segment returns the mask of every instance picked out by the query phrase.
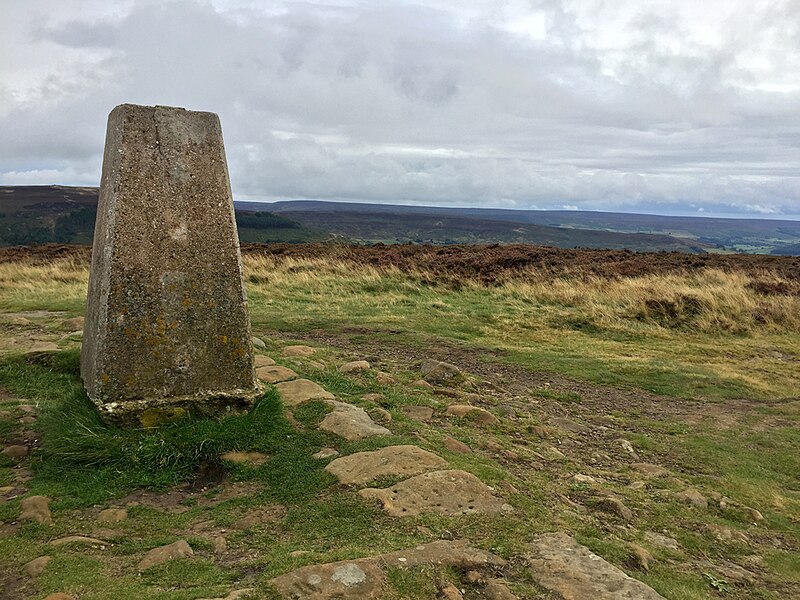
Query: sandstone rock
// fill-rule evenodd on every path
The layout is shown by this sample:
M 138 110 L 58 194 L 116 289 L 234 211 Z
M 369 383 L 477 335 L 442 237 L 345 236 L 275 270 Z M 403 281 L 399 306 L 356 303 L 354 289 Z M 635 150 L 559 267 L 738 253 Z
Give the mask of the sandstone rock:
M 42 341 L 37 342 L 23 353 L 26 356 L 30 357 L 43 354 L 51 354 L 60 350 L 59 346 L 54 342 Z
M 444 439 L 444 445 L 449 451 L 465 454 L 473 452 L 470 447 L 464 443 L 449 436 Z
M 42 600 L 76 600 L 75 597 L 69 594 L 61 592 L 56 593 L 52 593 L 47 596 Z
M 224 554 L 227 550 L 227 542 L 225 537 L 221 535 L 218 535 L 213 537 L 212 544 L 213 550 L 216 555 Z
M 316 453 L 312 455 L 312 457 L 319 460 L 334 457 L 339 455 L 338 451 L 332 448 L 323 448 Z
M 266 349 L 266 343 L 260 338 L 254 336 L 253 338 L 252 336 L 252 343 L 254 347 L 261 350 Z
M 625 505 L 620 499 L 612 496 L 604 498 L 598 503 L 598 508 L 607 512 L 610 512 L 615 514 L 627 521 L 631 521 L 633 518 L 633 512 L 628 508 Z
M 712 535 L 720 541 L 727 542 L 731 542 L 731 541 L 745 544 L 749 543 L 749 539 L 745 534 L 741 532 L 723 525 L 711 524 L 706 526 Z
M 256 372 L 257 377 L 261 380 L 268 383 L 274 384 L 294 379 L 297 377 L 297 373 L 291 369 L 278 365 L 259 367 Z
M 376 382 L 381 385 L 392 385 L 397 383 L 395 377 L 388 373 L 379 370 L 376 374 Z
M 575 474 L 571 479 L 573 483 L 584 484 L 589 484 L 596 483 L 597 480 L 593 477 L 588 475 L 580 474 Z
M 254 368 L 259 369 L 257 368 L 268 366 L 273 366 L 277 363 L 270 357 L 262 354 L 258 354 L 254 356 Z
M 378 402 L 384 398 L 383 394 L 379 393 L 367 393 L 362 396 L 362 400 L 369 402 Z
M 415 516 L 422 513 L 434 513 L 448 515 L 475 513 L 498 514 L 512 511 L 512 507 L 493 495 L 492 490 L 472 474 L 459 470 L 442 470 L 415 476 L 386 489 L 366 488 L 359 492 L 363 497 L 376 499 L 382 502 L 384 511 L 393 516 Z
M 36 422 L 36 417 L 29 415 L 25 415 L 27 416 L 24 416 L 19 419 L 19 423 L 23 424 L 24 425 L 31 425 Z
M 424 422 L 432 419 L 434 412 L 432 408 L 426 406 L 406 405 L 400 408 L 404 415 L 405 415 L 411 419 Z
M 390 431 L 384 427 L 376 424 L 362 408 L 333 400 L 329 400 L 325 402 L 334 409 L 328 413 L 319 425 L 319 429 L 333 433 L 351 441 L 374 436 L 391 435 Z
M 636 544 L 631 544 L 631 553 L 630 557 L 632 565 L 636 568 L 645 572 L 649 571 L 651 561 L 653 560 L 651 553 L 646 549 Z
M 38 408 L 36 406 L 28 404 L 17 405 L 17 410 L 18 410 L 24 413 L 30 414 L 34 414 L 38 412 Z
M 49 507 L 50 498 L 43 496 L 30 496 L 21 501 L 22 512 L 19 519 L 26 520 L 32 520 L 42 524 L 47 524 L 52 523 L 51 513 Z
M 14 326 L 25 327 L 31 325 L 32 321 L 24 317 L 20 316 L 12 316 L 4 319 L 4 322 L 10 325 Z
M 499 557 L 484 551 L 473 548 L 464 540 L 438 541 L 408 549 L 356 560 L 305 566 L 280 576 L 270 581 L 284 598 L 291 598 L 295 600 L 329 600 L 335 598 L 339 600 L 373 599 L 380 598 L 385 579 L 384 568 L 407 569 L 430 565 L 443 565 L 462 570 L 503 566 L 506 562 Z
M 630 577 L 619 569 L 593 553 L 570 537 L 562 533 L 537 535 L 530 547 L 531 551 L 526 558 L 533 579 L 541 586 L 559 598 L 574 600 L 664 600 L 662 596 L 646 585 Z
M 708 506 L 708 501 L 697 489 L 689 489 L 687 490 L 676 494 L 676 498 L 683 503 L 702 509 L 706 509 Z
M 411 383 L 412 386 L 418 388 L 430 390 L 433 389 L 434 386 L 424 380 L 417 380 Z
M 504 582 L 500 580 L 490 580 L 486 585 L 484 589 L 484 593 L 486 600 L 517 600 L 517 596 L 512 593 Z
M 318 384 L 307 379 L 297 379 L 295 380 L 278 383 L 276 387 L 285 405 L 293 407 L 309 400 L 334 400 L 334 395 L 326 390 Z
M 310 360 L 312 361 L 308 361 L 307 366 L 308 368 L 312 368 L 316 370 L 321 371 L 325 369 L 326 368 L 325 364 L 319 361 L 318 361 Z
M 430 384 L 435 385 L 449 385 L 457 382 L 463 378 L 463 376 L 459 368 L 454 365 L 436 360 L 428 359 L 422 362 L 420 369 L 424 380 Z
M 466 418 L 479 425 L 494 425 L 500 423 L 499 419 L 486 410 L 482 408 L 469 405 L 463 405 L 455 404 L 447 407 L 446 412 L 447 415 Z
M 82 331 L 84 327 L 85 318 L 81 316 L 63 320 L 60 325 L 60 329 L 67 331 Z
M 751 521 L 756 523 L 760 522 L 764 520 L 762 513 L 756 509 L 749 507 L 745 506 L 743 509 Z
M 103 523 L 114 523 L 123 521 L 127 519 L 128 515 L 127 509 L 121 508 L 110 508 L 101 511 L 98 516 L 98 522 Z
M 338 371 L 345 374 L 352 373 L 357 373 L 365 371 L 370 369 L 370 362 L 363 360 L 358 360 L 345 363 L 339 367 Z
M 253 451 L 248 452 L 234 451 L 224 453 L 220 457 L 222 460 L 236 464 L 244 464 L 256 467 L 264 464 L 268 458 L 265 454 Z
M 44 570 L 46 566 L 50 560 L 50 556 L 43 556 L 32 560 L 27 563 L 23 566 L 24 571 L 31 577 L 36 577 L 40 575 Z
M 253 373 L 253 354 L 236 225 L 219 119 L 215 114 L 162 106 L 152 107 L 123 104 L 112 110 L 109 116 L 95 230 L 80 369 L 88 394 L 106 420 L 137 424 L 140 412 L 157 406 L 161 410 L 180 408 L 191 413 L 218 415 L 248 408 L 261 391 Z
M 179 540 L 171 544 L 149 550 L 137 566 L 138 570 L 143 571 L 147 569 L 171 560 L 189 557 L 193 556 L 193 551 L 185 540 Z
M 667 476 L 671 474 L 669 470 L 661 466 L 648 463 L 633 463 L 629 466 L 635 470 L 649 477 L 658 477 Z
M 565 454 L 553 446 L 548 444 L 542 447 L 542 456 L 548 460 L 562 460 L 566 458 Z
M 386 476 L 408 477 L 429 471 L 447 468 L 447 462 L 439 456 L 413 445 L 400 445 L 387 447 L 369 452 L 360 452 L 336 459 L 326 466 L 325 470 L 337 477 L 341 483 L 352 485 L 364 484 L 379 477 Z
M 653 545 L 672 550 L 679 550 L 680 547 L 678 542 L 673 538 L 659 533 L 646 531 L 644 535 L 646 541 Z
M 13 459 L 20 459 L 26 457 L 28 454 L 28 448 L 23 445 L 12 445 L 4 447 L 2 454 L 9 457 Z
M 452 584 L 448 583 L 441 588 L 440 592 L 440 596 L 442 600 L 463 600 L 463 595 L 459 589 Z
M 551 424 L 560 428 L 561 429 L 575 433 L 582 434 L 588 433 L 592 430 L 584 425 L 576 422 L 568 418 L 560 417 L 554 417 L 549 420 Z
M 105 546 L 110 544 L 105 541 L 90 537 L 73 535 L 55 539 L 50 541 L 50 545 L 59 546 L 69 544 L 77 544 L 95 546 Z
M 636 456 L 636 452 L 633 446 L 630 441 L 622 438 L 616 440 L 618 444 L 620 444 L 623 450 L 635 457 Z
M 287 346 L 282 350 L 282 356 L 289 357 L 307 357 L 312 355 L 316 352 L 315 348 L 305 345 L 293 345 Z
M 380 423 L 387 424 L 392 421 L 392 416 L 390 412 L 383 408 L 379 407 L 376 407 L 369 409 L 368 414 L 375 421 Z

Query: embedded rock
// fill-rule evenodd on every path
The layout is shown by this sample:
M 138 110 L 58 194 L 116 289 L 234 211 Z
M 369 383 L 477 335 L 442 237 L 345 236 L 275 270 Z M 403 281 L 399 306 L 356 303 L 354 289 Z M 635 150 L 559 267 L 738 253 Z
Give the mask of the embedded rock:
M 285 405 L 293 407 L 309 400 L 334 400 L 334 395 L 326 390 L 318 384 L 307 379 L 295 379 L 295 380 L 278 383 L 276 386 L 280 396 Z
M 267 366 L 272 366 L 276 364 L 274 359 L 268 356 L 261 354 L 256 354 L 254 357 L 254 366 L 256 369 Z
M 312 355 L 316 352 L 315 348 L 304 345 L 292 345 L 285 347 L 282 351 L 282 356 L 287 357 L 307 357 Z
M 138 570 L 142 571 L 171 560 L 193 556 L 193 551 L 185 540 L 180 540 L 171 544 L 153 549 L 147 552 L 138 565 Z
M 429 565 L 443 565 L 462 570 L 491 567 L 503 567 L 506 561 L 495 555 L 472 547 L 464 540 L 438 541 L 399 551 L 354 560 L 306 566 L 274 578 L 270 582 L 284 598 L 296 600 L 348 600 L 380 598 L 385 580 L 385 569 L 409 569 Z
M 469 405 L 463 405 L 455 404 L 447 407 L 446 412 L 447 415 L 466 418 L 479 425 L 492 425 L 500 423 L 499 419 L 488 411 L 482 408 Z
M 294 379 L 297 377 L 297 373 L 290 369 L 289 368 L 277 365 L 273 365 L 271 366 L 267 366 L 256 368 L 256 374 L 259 379 L 267 383 L 274 384 Z
M 31 577 L 36 577 L 42 573 L 50 560 L 50 556 L 43 556 L 32 560 L 27 563 L 23 566 L 24 571 Z
M 254 451 L 247 452 L 237 451 L 231 451 L 225 453 L 220 456 L 222 460 L 236 464 L 242 464 L 256 467 L 262 465 L 266 462 L 268 457 L 262 453 Z
M 526 558 L 533 579 L 557 598 L 564 600 L 665 600 L 662 596 L 643 583 L 630 577 L 565 534 L 561 533 L 537 535 L 530 547 L 531 552 Z
M 374 436 L 390 435 L 391 431 L 382 426 L 376 424 L 363 409 L 349 404 L 333 400 L 327 400 L 326 403 L 334 410 L 327 414 L 320 424 L 318 429 L 333 433 L 351 441 Z
M 384 511 L 393 516 L 415 516 L 422 513 L 434 513 L 448 515 L 480 513 L 497 514 L 508 512 L 514 509 L 494 495 L 493 490 L 484 484 L 476 476 L 461 470 L 441 470 L 415 476 L 388 488 L 367 488 L 358 492 L 361 496 L 381 501 Z
M 356 361 L 352 361 L 344 364 L 339 367 L 338 371 L 345 374 L 352 373 L 357 373 L 365 371 L 370 369 L 370 362 L 363 360 Z
M 49 507 L 50 498 L 43 496 L 30 496 L 21 501 L 22 512 L 19 519 L 33 520 L 41 524 L 47 524 L 52 523 L 51 513 Z
M 114 523 L 123 521 L 127 519 L 128 515 L 127 509 L 121 508 L 110 508 L 101 511 L 98 516 L 98 522 L 103 523 Z
M 423 362 L 420 368 L 424 381 L 432 385 L 439 385 L 441 386 L 453 384 L 464 378 L 458 366 L 432 359 L 428 359 Z
M 447 462 L 439 456 L 413 445 L 388 446 L 372 452 L 360 452 L 336 459 L 326 466 L 325 470 L 337 477 L 341 483 L 352 485 L 364 484 L 382 476 L 410 477 L 428 471 L 444 469 L 448 466 Z

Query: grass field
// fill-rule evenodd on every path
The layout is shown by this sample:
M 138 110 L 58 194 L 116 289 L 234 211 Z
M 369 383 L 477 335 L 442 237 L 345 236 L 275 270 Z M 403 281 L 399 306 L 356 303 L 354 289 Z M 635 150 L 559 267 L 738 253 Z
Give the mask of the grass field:
M 779 274 L 711 270 L 608 278 L 570 272 L 555 275 L 528 269 L 489 283 L 469 278 L 443 278 L 423 269 L 358 265 L 325 255 L 315 258 L 245 257 L 245 267 L 253 331 L 267 343 L 266 353 L 352 404 L 390 412 L 392 437 L 349 443 L 315 429 L 327 409 L 310 401 L 287 418 L 276 393 L 269 389 L 251 414 L 218 421 L 180 422 L 160 429 L 119 431 L 99 423 L 78 381 L 77 341 L 60 324 L 84 311 L 88 264 L 75 258 L 34 265 L 23 262 L 0 263 L 1 384 L 4 397 L 0 431 L 8 444 L 23 435 L 19 405 L 36 405 L 35 444 L 25 467 L 0 458 L 0 484 L 51 497 L 54 525 L 18 524 L 19 496 L 0 505 L 0 570 L 15 599 L 66 590 L 81 598 L 222 598 L 233 585 L 252 587 L 269 598 L 269 579 L 298 566 L 375 554 L 447 537 L 462 537 L 507 559 L 524 554 L 527 542 L 537 532 L 563 531 L 668 598 L 787 598 L 800 595 L 800 368 L 800 298 Z M 412 443 L 431 450 L 504 493 L 516 510 L 511 516 L 392 519 L 339 484 L 309 455 L 327 445 L 345 454 L 393 443 Z M 387 597 L 435 598 L 444 580 L 464 586 L 457 571 L 424 569 L 390 574 Z M 431 357 L 455 363 L 467 376 L 457 390 L 415 388 L 421 360 Z M 192 561 L 173 561 L 137 576 L 134 566 L 144 551 L 178 539 L 186 538 L 196 553 Z M 502 418 L 498 424 L 483 428 L 468 419 L 445 419 L 442 411 L 454 398 L 482 406 Z M 221 463 L 219 454 L 231 449 L 263 452 L 270 460 L 257 469 Z M 511 566 L 505 575 L 520 598 L 548 597 L 520 569 Z M 94 520 L 101 508 L 132 503 L 129 520 L 100 530 Z M 393 375 L 394 382 L 379 383 L 374 370 L 343 376 L 335 367 L 358 357 Z M 52 538 L 70 534 L 91 535 L 114 542 L 106 548 L 47 545 Z M 45 553 L 52 557 L 47 570 L 35 579 L 20 574 L 23 563 Z M 299 342 L 318 348 L 312 359 L 281 358 L 282 347 Z M 408 418 L 402 409 L 408 405 L 430 406 L 437 416 L 425 424 Z M 708 501 L 707 509 L 685 505 L 676 495 L 688 488 L 698 489 Z M 632 521 L 606 511 L 609 493 L 621 499 L 634 515 Z M 25 349 L 44 341 L 58 342 L 60 353 L 23 357 Z M 642 461 L 667 468 L 666 476 L 645 477 L 630 465 Z M 446 448 L 445 435 L 465 442 L 474 452 L 462 455 Z M 635 545 L 653 554 L 647 568 L 632 558 Z M 557 424 L 556 417 L 586 425 L 586 432 L 573 432 Z M 225 533 L 228 552 L 216 554 L 212 539 Z M 654 533 L 676 540 L 674 549 L 652 542 Z M 244 486 L 246 493 L 225 498 L 230 485 Z M 255 515 L 256 526 L 236 525 L 247 515 Z M 590 475 L 594 482 L 572 478 L 576 474 Z M 467 597 L 482 597 L 467 585 Z

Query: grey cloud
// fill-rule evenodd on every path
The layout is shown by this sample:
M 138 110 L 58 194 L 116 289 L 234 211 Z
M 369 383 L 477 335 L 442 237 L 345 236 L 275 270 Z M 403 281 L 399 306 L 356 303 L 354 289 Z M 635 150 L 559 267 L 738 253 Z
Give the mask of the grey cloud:
M 669 14 L 645 13 L 637 3 L 625 4 L 631 15 L 614 37 L 615 47 L 593 45 L 594 30 L 611 17 L 607 3 L 597 3 L 588 17 L 555 0 L 529 3 L 548 23 L 544 40 L 509 32 L 492 2 L 468 7 L 435 8 L 397 1 L 339 6 L 308 3 L 275 3 L 265 12 L 259 3 L 246 7 L 181 0 L 176 2 L 136 2 L 121 15 L 80 14 L 70 19 L 38 22 L 27 35 L 32 48 L 53 48 L 52 67 L 33 92 L 15 92 L 13 72 L 5 78 L 2 95 L 11 101 L 0 117 L 0 182 L 95 183 L 99 175 L 105 116 L 117 103 L 171 104 L 221 113 L 235 192 L 247 198 L 321 198 L 439 204 L 556 207 L 568 205 L 591 209 L 695 210 L 800 214 L 800 126 L 795 124 L 800 104 L 800 12 L 780 5 L 780 25 L 773 9 L 748 20 L 749 5 L 743 1 L 736 20 L 718 27 L 718 44 L 696 39 L 679 11 Z M 750 56 L 772 56 L 784 50 L 787 73 L 749 65 Z M 78 49 L 86 59 L 63 67 L 58 60 L 58 47 Z M 778 92 L 762 86 L 761 75 L 788 87 Z

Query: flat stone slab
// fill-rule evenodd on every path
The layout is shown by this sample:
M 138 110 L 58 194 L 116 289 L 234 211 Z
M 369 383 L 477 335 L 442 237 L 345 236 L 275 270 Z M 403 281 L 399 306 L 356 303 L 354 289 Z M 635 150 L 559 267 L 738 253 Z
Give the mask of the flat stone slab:
M 179 540 L 171 544 L 149 550 L 137 566 L 139 572 L 168 561 L 183 558 L 187 558 L 193 556 L 193 551 L 185 540 Z
M 278 383 L 276 387 L 284 404 L 287 406 L 293 407 L 310 400 L 334 400 L 334 395 L 326 390 L 318 384 L 307 379 L 295 379 L 295 380 Z
M 294 379 L 297 377 L 297 373 L 289 368 L 277 365 L 273 365 L 271 366 L 263 366 L 256 369 L 256 376 L 264 382 L 274 384 Z
M 385 568 L 408 569 L 426 565 L 443 565 L 465 570 L 472 570 L 490 567 L 502 567 L 506 562 L 496 555 L 472 547 L 464 540 L 438 541 L 408 549 L 354 560 L 306 566 L 275 578 L 270 581 L 284 598 L 293 600 L 372 599 L 380 598 L 385 581 Z
M 353 485 L 365 484 L 381 476 L 393 476 L 408 477 L 420 474 L 428 471 L 446 469 L 448 464 L 444 459 L 430 452 L 413 445 L 399 445 L 386 447 L 375 451 L 367 452 L 361 452 L 338 458 L 326 466 L 325 470 L 337 477 L 341 483 Z
M 327 414 L 320 424 L 318 429 L 333 433 L 351 441 L 376 436 L 390 435 L 391 431 L 386 428 L 375 423 L 367 413 L 361 408 L 345 403 L 334 400 L 326 400 L 326 403 L 334 410 Z
M 272 366 L 276 364 L 275 360 L 268 356 L 260 354 L 256 354 L 254 358 L 254 367 L 257 369 L 261 367 L 268 366 Z
M 565 600 L 665 600 L 662 596 L 643 583 L 628 576 L 622 571 L 563 533 L 553 533 L 536 536 L 530 547 L 532 551 L 526 558 L 531 574 L 536 582 L 559 598 Z
M 293 345 L 287 346 L 282 350 L 282 356 L 289 357 L 307 357 L 312 355 L 316 352 L 315 348 L 305 345 Z
M 498 514 L 513 511 L 512 507 L 493 494 L 493 490 L 474 475 L 461 470 L 441 470 L 415 476 L 388 488 L 365 488 L 358 493 L 363 497 L 380 500 L 386 513 L 395 517 L 414 516 L 424 513 L 433 513 L 445 515 L 472 514 L 478 513 L 489 514 Z

